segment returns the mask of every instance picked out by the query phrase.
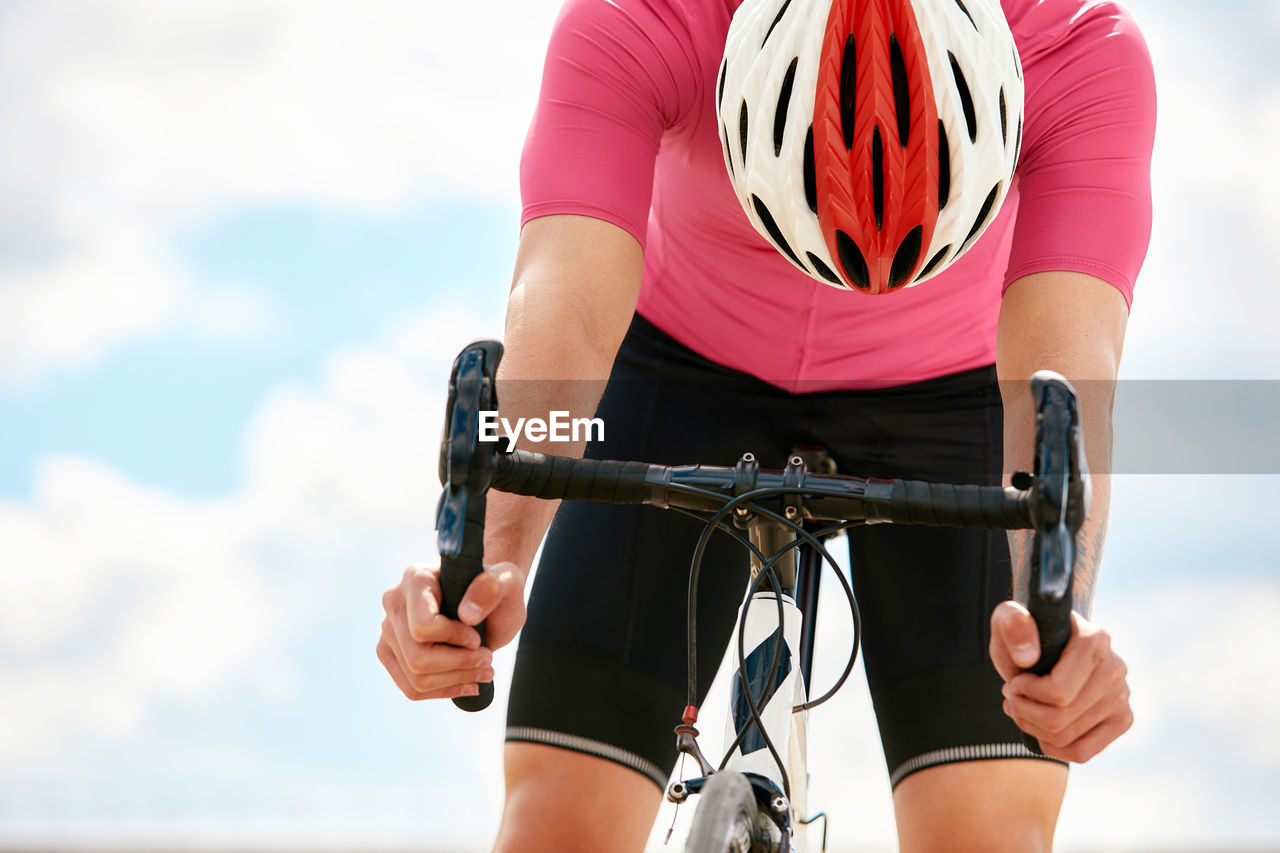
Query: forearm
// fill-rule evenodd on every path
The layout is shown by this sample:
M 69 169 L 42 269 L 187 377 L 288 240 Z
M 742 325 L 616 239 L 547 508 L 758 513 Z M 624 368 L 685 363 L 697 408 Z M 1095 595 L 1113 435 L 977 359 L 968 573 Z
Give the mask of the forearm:
M 1078 392 L 1086 456 L 1091 469 L 1092 497 L 1089 513 L 1076 540 L 1077 554 L 1073 592 L 1075 609 L 1088 618 L 1097 581 L 1109 507 L 1113 400 L 1128 310 L 1118 292 L 1100 280 L 1073 273 L 1043 273 L 1016 282 L 1008 291 L 1001 311 L 998 342 L 997 366 L 1004 403 L 1004 474 L 1006 484 L 1014 471 L 1034 469 L 1035 415 L 1028 380 L 1039 369 L 1055 370 L 1072 382 Z M 1026 602 L 1032 539 L 1029 530 L 1009 534 L 1015 599 Z
M 640 248 L 630 236 L 609 224 L 579 217 L 550 217 L 529 223 L 522 237 L 506 318 L 503 359 L 498 376 L 500 415 L 513 423 L 519 418 L 547 418 L 551 412 L 564 411 L 574 418 L 593 417 L 634 310 L 642 262 Z M 489 499 L 485 542 L 486 562 L 512 561 L 527 574 L 538 546 L 559 503 L 491 491 Z M 577 441 L 539 443 L 525 448 L 565 456 L 582 456 L 586 436 Z
M 1078 373 L 1073 382 L 1080 397 L 1086 456 L 1091 465 L 1092 495 L 1088 515 L 1076 538 L 1077 558 L 1075 563 L 1073 593 L 1074 609 L 1086 617 L 1090 616 L 1102 552 L 1108 515 L 1110 490 L 1110 462 L 1113 438 L 1111 408 L 1113 383 L 1104 380 L 1079 378 L 1080 371 L 1056 369 L 1072 380 L 1071 372 Z M 1005 407 L 1004 432 L 1004 478 L 1007 485 L 1015 471 L 1033 471 L 1035 423 L 1033 404 L 1027 381 L 1028 376 L 1001 381 Z M 1008 533 L 1013 572 L 1015 599 L 1025 603 L 1028 599 L 1028 585 L 1033 534 L 1026 530 Z
M 499 374 L 499 400 L 501 416 L 514 423 L 517 418 L 547 418 L 550 412 L 563 411 L 574 417 L 592 417 L 600 400 L 613 356 L 580 343 L 588 334 L 570 307 L 553 308 L 539 306 L 531 317 L 520 286 L 513 289 L 505 337 L 506 350 Z M 489 497 L 485 547 L 486 562 L 513 561 L 527 574 L 539 544 L 560 502 L 535 499 L 491 490 Z M 544 442 L 528 447 L 522 436 L 516 446 L 557 455 L 581 457 L 586 441 Z M 576 333 L 566 331 L 574 325 L 581 326 Z

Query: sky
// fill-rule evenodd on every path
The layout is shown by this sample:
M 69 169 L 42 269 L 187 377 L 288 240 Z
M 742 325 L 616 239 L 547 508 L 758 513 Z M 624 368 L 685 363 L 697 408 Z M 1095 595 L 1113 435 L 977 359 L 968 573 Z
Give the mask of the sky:
M 486 4 L 256 0 L 164 4 L 139 0 L 0 0 L 0 845 L 485 849 L 501 805 L 500 745 L 510 650 L 498 653 L 498 707 L 479 715 L 403 700 L 374 658 L 382 590 L 434 544 L 435 451 L 450 359 L 471 338 L 499 335 L 518 231 L 517 162 L 557 1 L 495 0 Z M 1280 3 L 1255 0 L 1207 5 L 1189 0 L 1130 0 L 1156 61 L 1161 116 L 1154 162 L 1155 232 L 1130 321 L 1119 399 L 1113 518 L 1095 612 L 1129 665 L 1136 726 L 1099 759 L 1075 770 L 1058 835 L 1063 850 L 1280 847 L 1280 678 L 1280 578 L 1272 540 L 1280 459 L 1268 443 L 1280 418 L 1280 296 L 1272 254 L 1280 228 L 1280 174 L 1270 168 L 1280 127 Z M 833 812 L 832 849 L 893 849 L 886 776 L 864 686 L 854 682 L 814 716 L 813 800 Z M 828 646 L 839 648 L 845 623 L 836 607 L 820 619 Z M 819 682 L 840 660 L 819 661 Z

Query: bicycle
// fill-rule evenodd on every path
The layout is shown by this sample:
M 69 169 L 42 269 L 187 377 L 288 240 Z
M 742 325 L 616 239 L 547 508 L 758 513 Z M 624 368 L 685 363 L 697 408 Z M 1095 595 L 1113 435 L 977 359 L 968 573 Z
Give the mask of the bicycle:
M 836 568 L 853 620 L 853 644 L 844 671 L 833 686 L 817 699 L 808 699 L 813 653 L 817 594 L 823 564 L 837 565 L 820 540 L 858 524 L 889 523 L 1035 531 L 1028 605 L 1039 629 L 1042 656 L 1030 671 L 1044 675 L 1054 666 L 1069 637 L 1075 537 L 1088 510 L 1089 482 L 1075 392 L 1064 378 L 1043 370 L 1030 380 L 1037 409 L 1035 471 L 1018 473 L 1008 488 L 860 478 L 830 473 L 829 459 L 816 449 L 794 453 L 783 471 L 763 471 L 751 453 L 744 454 L 735 467 L 689 465 L 673 467 L 639 462 L 572 459 L 517 450 L 478 440 L 479 413 L 497 410 L 496 372 L 503 348 L 497 341 L 480 341 L 465 348 L 452 366 L 439 472 L 444 489 L 437 512 L 443 613 L 451 618 L 473 577 L 482 570 L 484 513 L 488 488 L 540 498 L 647 504 L 692 514 L 706 522 L 691 563 L 688 628 L 688 703 L 675 731 L 678 751 L 696 761 L 700 775 L 671 784 L 666 797 L 675 804 L 701 797 L 686 844 L 686 853 L 789 853 L 801 828 L 821 818 L 824 813 L 805 818 L 807 778 L 805 764 L 807 712 L 834 696 L 851 674 L 860 644 L 860 614 L 849 580 Z M 718 767 L 709 761 L 697 744 L 696 601 L 700 563 L 710 536 L 719 529 L 736 535 L 751 552 L 752 576 L 738 621 L 737 666 L 726 738 L 730 745 Z M 473 712 L 489 706 L 493 684 L 482 684 L 479 695 L 454 699 L 456 706 Z M 1028 750 L 1042 754 L 1033 737 L 1023 735 Z

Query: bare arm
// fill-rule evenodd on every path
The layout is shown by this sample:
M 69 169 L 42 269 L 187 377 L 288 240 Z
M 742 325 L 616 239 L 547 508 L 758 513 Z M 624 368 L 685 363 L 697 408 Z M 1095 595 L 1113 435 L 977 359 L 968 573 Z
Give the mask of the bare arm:
M 620 344 L 632 318 L 640 286 L 643 257 L 640 246 L 629 233 L 604 221 L 578 216 L 553 216 L 532 220 L 522 231 L 506 318 L 504 358 L 499 373 L 499 404 L 505 417 L 544 417 L 552 410 L 566 410 L 577 416 L 591 416 L 595 411 Z M 525 573 L 559 503 L 494 492 L 490 497 L 486 541 L 486 562 L 514 562 Z M 538 446 L 542 450 L 562 455 L 582 456 L 582 442 Z
M 1096 583 L 1109 503 L 1114 385 L 1119 365 L 1128 312 L 1123 296 L 1110 284 L 1080 273 L 1050 272 L 1029 276 L 1014 283 L 1005 294 L 999 321 L 997 367 L 1005 407 L 1004 434 L 1006 484 L 1014 471 L 1032 469 L 1034 449 L 1034 412 L 1027 379 L 1038 369 L 1050 369 L 1061 373 L 1074 384 L 1080 397 L 1087 457 L 1094 472 L 1090 514 L 1077 540 L 1079 548 L 1075 581 L 1075 609 L 1088 617 Z M 1009 535 L 1015 580 L 1015 599 L 1025 600 L 1031 533 L 1022 531 Z
M 567 411 L 578 417 L 593 414 L 635 307 L 641 279 L 642 251 L 636 240 L 624 230 L 606 222 L 579 216 L 552 216 L 532 220 L 522 231 L 506 320 L 505 353 L 499 372 L 499 404 L 503 418 L 546 417 L 552 411 Z M 474 579 L 459 605 L 457 622 L 440 614 L 439 566 L 435 563 L 411 566 L 383 596 L 385 617 L 376 652 L 396 684 L 409 699 L 449 698 L 477 694 L 477 682 L 493 680 L 491 651 L 510 643 L 525 622 L 523 591 L 536 549 L 554 514 L 557 504 L 493 491 L 488 498 L 485 543 L 485 571 Z M 582 455 L 583 444 L 539 444 L 539 449 L 563 455 Z M 487 648 L 479 648 L 479 636 L 472 626 L 485 622 Z
M 1127 307 L 1121 293 L 1104 281 L 1080 273 L 1054 272 L 1032 275 L 1015 282 L 1006 293 L 1000 314 L 997 362 L 1005 408 L 1005 480 L 1016 470 L 1031 470 L 1034 450 L 1034 414 L 1027 381 L 1037 369 L 1053 369 L 1073 381 L 1080 398 L 1087 458 L 1093 470 L 1093 501 L 1077 542 L 1078 555 L 1075 569 L 1073 633 L 1058 663 L 1047 676 L 1021 673 L 1039 658 L 1039 645 L 1035 623 L 1022 605 L 1005 601 L 992 615 L 991 657 L 1004 680 L 1005 710 L 1023 730 L 1037 737 L 1046 754 L 1081 763 L 1090 759 L 1127 730 L 1133 722 L 1124 662 L 1111 648 L 1108 632 L 1088 620 L 1100 562 L 1110 494 L 1111 418 L 1115 384 L 1127 318 Z M 1015 590 L 1023 601 L 1029 572 L 1030 532 L 1010 534 Z

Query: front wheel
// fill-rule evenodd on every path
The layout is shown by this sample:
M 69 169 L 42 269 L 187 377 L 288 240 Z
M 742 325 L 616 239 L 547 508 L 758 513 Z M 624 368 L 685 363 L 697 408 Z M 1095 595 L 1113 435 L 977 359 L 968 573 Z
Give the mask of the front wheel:
M 685 853 L 764 853 L 770 849 L 760 832 L 760 817 L 754 792 L 750 783 L 740 772 L 721 772 L 710 776 L 699 795 L 697 807 L 685 848 Z

